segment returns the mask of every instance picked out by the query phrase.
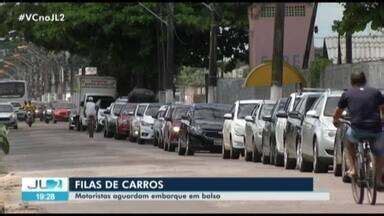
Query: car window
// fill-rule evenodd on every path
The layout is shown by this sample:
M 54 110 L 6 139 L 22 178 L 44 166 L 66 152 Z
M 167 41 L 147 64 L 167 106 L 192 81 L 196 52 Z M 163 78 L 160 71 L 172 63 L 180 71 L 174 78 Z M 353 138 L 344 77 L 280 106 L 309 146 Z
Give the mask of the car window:
M 311 108 L 310 110 L 314 110 L 318 113 L 320 113 L 324 103 L 325 96 L 323 96 L 319 98 L 314 104 Z
M 305 113 L 310 110 L 310 109 L 320 96 L 311 96 L 309 97 L 308 97 L 305 108 L 305 112 L 304 110 Z
M 156 114 L 160 107 L 160 105 L 149 105 L 147 110 L 145 111 L 145 115 L 152 116 L 154 116 Z
M 194 109 L 193 118 L 196 120 L 220 120 L 224 121 L 224 114 L 228 112 L 228 109 L 225 107 L 216 106 L 214 107 L 196 107 L 195 111 Z
M 137 114 L 135 115 L 144 115 L 145 110 L 147 106 L 148 105 L 139 105 L 137 109 Z
M 184 114 L 185 116 L 189 108 L 187 107 L 178 107 L 174 109 L 172 115 L 172 120 L 179 120 L 181 119 Z
M 243 119 L 247 116 L 250 115 L 253 110 L 257 105 L 258 104 L 239 104 L 239 108 L 237 114 L 237 118 L 239 119 Z
M 125 105 L 126 104 L 115 104 L 114 109 L 113 107 L 113 112 L 115 115 L 120 114 L 120 113 L 122 109 Z
M 301 98 L 301 100 L 297 106 L 295 110 L 296 111 L 300 112 L 298 113 L 303 113 L 305 108 L 305 104 L 306 98 Z
M 337 107 L 340 97 L 328 97 L 327 100 L 324 111 L 324 116 L 333 116 L 334 113 Z
M 13 107 L 10 105 L 0 105 L 0 112 L 13 112 Z
M 261 119 L 262 119 L 263 116 L 270 115 L 273 108 L 274 108 L 275 104 L 264 104 L 261 108 L 260 113 L 258 118 Z

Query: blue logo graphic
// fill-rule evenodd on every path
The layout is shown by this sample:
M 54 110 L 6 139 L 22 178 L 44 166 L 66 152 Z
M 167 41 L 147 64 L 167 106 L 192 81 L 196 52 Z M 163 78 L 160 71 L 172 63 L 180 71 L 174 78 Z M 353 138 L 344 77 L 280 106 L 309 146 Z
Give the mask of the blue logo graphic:
M 36 179 L 35 182 L 36 183 L 32 186 L 27 186 L 28 189 L 34 189 L 51 190 L 58 190 L 62 189 L 62 181 L 60 178 L 59 180 L 49 179 L 45 180 L 45 183 L 43 180 L 39 179 Z M 44 185 L 43 183 L 44 182 Z

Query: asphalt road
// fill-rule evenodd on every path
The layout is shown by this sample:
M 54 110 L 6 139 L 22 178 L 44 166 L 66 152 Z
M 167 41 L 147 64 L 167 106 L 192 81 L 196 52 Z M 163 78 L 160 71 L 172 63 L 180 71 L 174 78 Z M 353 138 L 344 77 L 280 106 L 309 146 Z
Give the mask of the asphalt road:
M 353 200 L 350 185 L 342 183 L 341 179 L 334 177 L 331 171 L 326 174 L 302 173 L 296 170 L 286 170 L 282 168 L 250 162 L 245 162 L 243 158 L 236 160 L 222 160 L 220 154 L 198 153 L 193 156 L 179 156 L 175 153 L 165 152 L 149 144 L 141 145 L 123 140 L 105 139 L 101 133 L 96 134 L 95 139 L 89 139 L 85 132 L 69 131 L 66 123 L 48 124 L 38 122 L 29 128 L 23 123 L 19 123 L 19 129 L 10 131 L 11 150 L 10 154 L 4 157 L 0 163 L 0 167 L 5 166 L 13 179 L 13 185 L 4 185 L 8 190 L 5 203 L 6 212 L 28 212 L 27 206 L 22 211 L 21 198 L 21 182 L 20 177 L 81 177 L 94 176 L 141 177 L 145 176 L 154 177 L 314 177 L 316 191 L 330 191 L 330 201 L 172 201 L 93 201 L 49 203 L 29 203 L 31 211 L 52 212 L 159 212 L 186 212 L 229 213 L 233 212 L 254 213 L 292 213 L 296 212 L 325 213 L 335 212 L 342 213 L 380 213 L 384 212 L 384 194 L 379 194 L 377 206 L 363 205 L 356 205 Z M 12 181 L 8 180 L 4 184 L 11 184 Z

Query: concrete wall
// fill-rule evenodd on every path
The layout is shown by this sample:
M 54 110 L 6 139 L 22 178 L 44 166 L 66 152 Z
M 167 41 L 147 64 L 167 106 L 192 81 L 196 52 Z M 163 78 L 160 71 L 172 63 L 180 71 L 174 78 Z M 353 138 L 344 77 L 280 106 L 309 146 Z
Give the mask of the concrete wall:
M 239 78 L 237 79 L 219 79 L 217 84 L 216 97 L 218 103 L 222 103 L 231 104 L 237 100 L 254 99 L 270 99 L 270 87 L 245 88 L 242 87 L 245 79 L 243 78 Z M 287 96 L 295 90 L 295 85 L 291 85 L 283 87 L 283 97 Z
M 325 71 L 321 74 L 320 81 L 320 86 L 324 88 L 341 89 L 350 87 L 350 74 L 354 71 L 364 71 L 367 77 L 368 85 L 378 88 L 384 88 L 384 61 L 376 61 L 372 62 L 367 62 L 351 64 L 333 65 L 328 66 Z

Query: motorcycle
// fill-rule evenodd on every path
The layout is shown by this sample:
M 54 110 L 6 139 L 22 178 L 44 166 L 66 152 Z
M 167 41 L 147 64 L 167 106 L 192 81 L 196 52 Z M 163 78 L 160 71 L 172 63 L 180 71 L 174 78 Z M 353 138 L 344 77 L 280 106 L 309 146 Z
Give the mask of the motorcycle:
M 50 121 L 53 120 L 53 110 L 49 108 L 45 110 L 44 109 L 44 114 L 43 114 L 45 122 L 46 122 L 48 125 Z
M 27 123 L 30 128 L 32 124 L 34 120 L 34 118 L 33 113 L 31 111 L 27 111 L 26 117 L 27 115 L 26 119 L 26 123 Z

